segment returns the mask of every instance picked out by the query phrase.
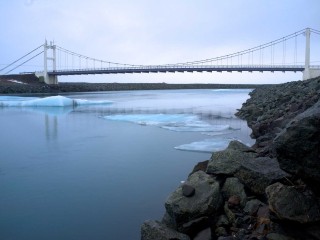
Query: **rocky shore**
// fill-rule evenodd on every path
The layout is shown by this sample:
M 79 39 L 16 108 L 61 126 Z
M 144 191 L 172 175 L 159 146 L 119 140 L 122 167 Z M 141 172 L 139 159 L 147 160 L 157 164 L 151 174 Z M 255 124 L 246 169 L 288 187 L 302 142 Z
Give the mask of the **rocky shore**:
M 141 90 L 153 90 L 176 89 L 233 89 L 237 88 L 248 89 L 252 89 L 262 85 L 248 84 L 177 84 L 155 83 L 84 83 L 80 82 L 76 83 L 70 83 L 62 82 L 57 85 L 49 85 L 45 84 L 38 79 L 34 74 L 27 74 L 21 75 L 17 75 L 10 75 L 0 76 L 0 94 L 11 94 L 34 93 L 41 93 L 56 94 L 68 92 L 86 92 L 109 91 Z
M 248 240 L 264 239 L 271 240 L 305 240 L 320 239 L 320 82 L 320 78 L 303 81 L 293 82 L 272 86 L 256 88 L 250 95 L 251 96 L 238 112 L 237 116 L 247 121 L 252 130 L 252 136 L 257 141 L 251 148 L 237 141 L 232 141 L 225 150 L 213 153 L 211 159 L 197 164 L 184 183 L 179 186 L 165 201 L 165 216 L 160 220 L 146 220 L 141 227 L 141 240 L 209 240 L 213 239 L 224 240 L 241 239 Z

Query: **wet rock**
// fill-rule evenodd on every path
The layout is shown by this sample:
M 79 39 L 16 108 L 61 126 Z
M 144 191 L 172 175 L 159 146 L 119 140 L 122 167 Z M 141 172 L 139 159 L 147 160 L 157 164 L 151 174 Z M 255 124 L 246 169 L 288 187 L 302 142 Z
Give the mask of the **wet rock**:
M 182 186 L 178 187 L 168 198 L 165 203 L 165 207 L 167 212 L 172 219 L 177 229 L 181 229 L 183 224 L 198 218 L 205 216 L 209 216 L 218 210 L 222 204 L 222 198 L 220 192 L 220 187 L 218 182 L 211 176 L 202 171 L 198 171 L 189 176 L 187 182 L 196 189 L 196 193 L 191 197 L 187 197 L 183 196 L 182 191 Z
M 309 192 L 303 192 L 299 191 L 293 186 L 287 186 L 280 183 L 276 183 L 267 187 L 266 189 L 269 205 L 270 210 L 276 214 L 279 219 L 295 221 L 301 223 L 311 223 L 315 222 L 320 221 L 320 210 L 317 202 L 314 196 Z
M 190 240 L 190 238 L 186 235 L 178 232 L 157 221 L 148 220 L 143 223 L 141 227 L 141 240 L 173 240 L 171 239 L 180 240 Z
M 238 171 L 235 172 L 235 176 L 247 187 L 253 192 L 257 194 L 261 195 L 265 193 L 265 188 L 269 185 L 284 178 L 289 177 L 289 174 L 280 169 L 279 165 L 276 159 L 271 158 L 267 157 L 260 157 L 253 159 L 248 159 L 242 162 L 241 166 L 239 167 Z
M 231 178 L 227 178 L 222 188 L 222 192 L 223 196 L 227 199 L 231 197 L 232 196 L 238 196 L 240 199 L 240 203 L 242 207 L 244 207 L 246 203 L 247 196 L 244 189 L 244 185 L 241 183 L 240 183 L 239 179 L 233 177 Z
M 186 197 L 190 197 L 194 195 L 195 193 L 195 188 L 190 185 L 186 183 L 182 185 L 182 194 Z
M 315 182 L 319 185 L 320 181 L 320 110 L 320 99 L 315 105 L 295 117 L 279 135 L 275 138 L 273 147 L 279 162 L 281 168 L 306 180 Z

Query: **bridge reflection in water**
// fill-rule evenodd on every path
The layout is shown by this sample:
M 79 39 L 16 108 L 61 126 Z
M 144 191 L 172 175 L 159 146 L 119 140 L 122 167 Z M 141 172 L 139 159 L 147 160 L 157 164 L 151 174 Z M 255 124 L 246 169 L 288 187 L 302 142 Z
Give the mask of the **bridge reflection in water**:
M 58 121 L 57 116 L 51 116 L 47 114 L 45 114 L 45 131 L 46 139 L 48 140 L 52 140 L 57 138 L 58 134 Z

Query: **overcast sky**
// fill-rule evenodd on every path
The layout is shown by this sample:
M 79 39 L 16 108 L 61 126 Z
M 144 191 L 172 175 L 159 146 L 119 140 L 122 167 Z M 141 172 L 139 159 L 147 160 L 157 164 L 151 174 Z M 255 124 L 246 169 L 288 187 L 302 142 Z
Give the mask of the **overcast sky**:
M 0 43 L 0 67 L 17 59 L 29 51 L 42 44 L 45 38 L 49 41 L 54 40 L 57 45 L 75 52 L 99 59 L 116 62 L 136 64 L 163 64 L 198 60 L 220 56 L 247 49 L 282 37 L 308 27 L 320 30 L 320 0 L 180 0 L 131 0 L 90 0 L 86 1 L 76 0 L 0 0 L 0 12 L 2 21 Z M 166 74 L 107 75 L 82 77 L 60 77 L 60 81 L 122 82 L 215 83 L 272 83 L 298 80 L 302 78 L 302 73 L 192 73 L 184 73 Z M 320 61 L 320 36 L 313 38 L 312 47 L 312 61 Z M 30 64 L 29 69 L 18 69 L 18 71 L 28 71 L 39 69 L 42 63 L 40 59 Z M 301 40 L 301 49 L 304 44 Z

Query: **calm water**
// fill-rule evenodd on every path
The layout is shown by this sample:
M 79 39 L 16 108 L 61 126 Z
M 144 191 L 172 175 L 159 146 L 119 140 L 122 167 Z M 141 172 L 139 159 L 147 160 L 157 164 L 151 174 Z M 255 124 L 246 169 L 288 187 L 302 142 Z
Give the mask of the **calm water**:
M 71 94 L 53 98 L 0 96 L 0 232 L 0 240 L 58 240 L 85 240 L 89 239 L 100 240 L 140 239 L 140 224 L 147 219 L 161 219 L 164 212 L 164 200 L 186 177 L 196 163 L 210 158 L 210 152 L 224 148 L 231 139 L 238 139 L 249 145 L 252 143 L 246 123 L 234 117 L 234 113 L 248 97 L 249 90 L 172 90 L 170 91 L 135 91 Z

